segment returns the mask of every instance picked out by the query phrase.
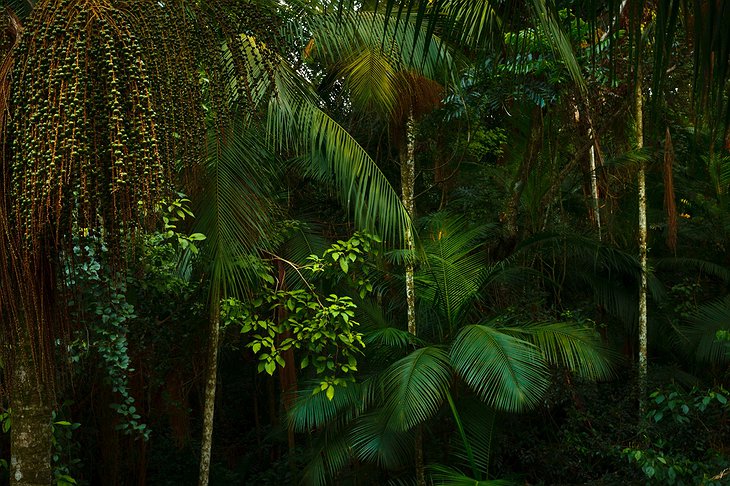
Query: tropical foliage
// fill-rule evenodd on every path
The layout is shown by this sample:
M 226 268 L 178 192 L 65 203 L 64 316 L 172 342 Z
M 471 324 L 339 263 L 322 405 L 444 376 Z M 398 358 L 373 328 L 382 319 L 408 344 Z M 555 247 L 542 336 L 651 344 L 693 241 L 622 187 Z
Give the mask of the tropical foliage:
M 724 484 L 730 475 L 727 380 L 730 362 L 727 240 L 730 228 L 730 14 L 726 3 L 700 0 L 505 2 L 482 0 L 293 1 L 9 0 L 4 4 L 0 80 L 0 484 L 312 484 L 514 485 L 518 484 Z

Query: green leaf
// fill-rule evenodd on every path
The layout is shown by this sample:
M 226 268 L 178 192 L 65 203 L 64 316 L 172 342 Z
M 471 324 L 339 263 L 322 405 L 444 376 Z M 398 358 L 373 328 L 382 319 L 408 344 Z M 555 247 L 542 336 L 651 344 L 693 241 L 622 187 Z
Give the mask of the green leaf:
M 333 386 L 331 385 L 327 388 L 326 393 L 327 399 L 331 401 L 334 398 L 335 394 L 335 390 Z
M 556 323 L 538 323 L 518 328 L 501 328 L 502 332 L 518 335 L 535 344 L 542 353 L 548 363 L 565 367 L 585 378 L 595 380 L 608 379 L 613 376 L 611 364 L 614 354 L 605 346 L 601 342 L 598 335 L 593 329 L 570 322 L 558 322 Z
M 501 411 L 518 412 L 535 407 L 540 401 L 549 384 L 548 371 L 541 354 L 533 345 L 485 325 L 473 325 L 462 328 L 453 343 L 450 354 L 452 364 L 458 375 L 489 405 Z
M 340 266 L 343 272 L 347 273 L 349 267 L 347 259 L 343 259 L 345 258 L 339 260 Z
M 276 368 L 276 363 L 273 361 L 269 361 L 264 364 L 264 369 L 268 374 L 273 376 L 273 374 Z
M 420 423 L 424 422 L 436 414 L 444 401 L 452 379 L 452 371 L 447 354 L 441 349 L 434 347 L 426 347 L 415 351 L 394 363 L 384 371 L 380 381 L 385 391 L 387 401 L 384 412 L 388 418 L 388 427 L 396 430 L 405 431 Z

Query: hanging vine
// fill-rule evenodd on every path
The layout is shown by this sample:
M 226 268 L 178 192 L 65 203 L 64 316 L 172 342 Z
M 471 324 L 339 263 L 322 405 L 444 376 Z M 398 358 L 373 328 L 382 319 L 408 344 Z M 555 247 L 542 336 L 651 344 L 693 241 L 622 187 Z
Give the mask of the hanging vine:
M 5 51 L 0 82 L 0 127 L 2 131 L 2 186 L 0 192 L 0 310 L 7 342 L 26 343 L 38 368 L 41 383 L 53 383 L 53 342 L 68 330 L 68 314 L 53 301 L 70 289 L 59 276 L 59 254 L 74 255 L 70 248 L 73 233 L 92 230 L 102 235 L 113 256 L 111 263 L 115 273 L 124 267 L 123 241 L 142 228 L 150 228 L 157 222 L 155 203 L 171 193 L 181 169 L 191 170 L 205 157 L 207 124 L 212 121 L 222 134 L 235 109 L 251 108 L 253 88 L 259 93 L 272 85 L 276 54 L 243 40 L 259 31 L 259 40 L 275 46 L 273 16 L 253 4 L 224 0 L 217 2 L 81 0 L 40 0 L 18 31 L 16 42 Z

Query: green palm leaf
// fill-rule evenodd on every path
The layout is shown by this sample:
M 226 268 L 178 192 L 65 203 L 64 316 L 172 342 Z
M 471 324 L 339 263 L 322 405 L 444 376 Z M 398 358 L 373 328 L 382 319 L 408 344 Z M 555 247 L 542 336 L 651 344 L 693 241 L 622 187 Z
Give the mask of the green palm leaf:
M 212 266 L 211 271 L 213 280 L 222 286 L 223 295 L 245 295 L 247 282 L 252 278 L 251 266 L 246 263 L 249 257 L 265 246 L 266 237 L 271 231 L 273 221 L 277 213 L 275 206 L 270 199 L 275 173 L 271 171 L 273 156 L 262 142 L 263 138 L 252 129 L 236 125 L 223 134 L 209 134 L 208 155 L 201 174 L 196 179 L 197 188 L 193 196 L 196 202 L 194 231 L 206 235 L 204 251 Z M 227 286 L 232 293 L 226 292 Z
M 409 431 L 403 432 L 388 427 L 388 422 L 380 412 L 375 412 L 360 417 L 351 429 L 350 438 L 354 452 L 361 461 L 378 464 L 388 469 L 395 469 L 409 463 L 413 454 L 413 434 Z
M 491 455 L 494 426 L 497 415 L 495 411 L 473 396 L 468 396 L 461 399 L 458 406 L 450 399 L 451 410 L 461 440 L 456 442 L 453 454 L 457 461 L 470 468 L 477 479 L 481 479 L 482 475 L 488 477 Z
M 725 282 L 730 281 L 730 269 L 722 265 L 709 261 L 695 258 L 677 257 L 672 258 L 662 258 L 654 260 L 654 265 L 657 270 L 664 269 L 671 271 L 682 270 L 691 270 L 699 273 L 716 277 Z
M 546 361 L 551 365 L 563 366 L 587 379 L 595 380 L 608 379 L 613 376 L 611 363 L 612 353 L 609 348 L 602 345 L 599 337 L 594 329 L 567 322 L 556 322 L 554 323 L 538 323 L 516 328 L 500 328 L 501 331 L 506 332 L 519 336 L 532 343 L 541 351 Z
M 304 388 L 294 402 L 288 414 L 288 420 L 289 426 L 298 432 L 307 432 L 329 426 L 336 422 L 341 423 L 346 423 L 352 420 L 364 410 L 371 401 L 371 381 L 365 381 L 360 383 L 354 383 L 347 386 L 338 388 L 331 401 L 324 393 L 312 393 L 312 389 Z M 319 386 L 318 382 L 315 386 Z
M 457 324 L 465 307 L 473 300 L 479 289 L 486 268 L 484 259 L 477 250 L 488 230 L 488 226 L 467 227 L 466 220 L 443 213 L 430 217 L 422 237 L 424 264 L 417 275 L 419 283 L 418 297 L 437 309 L 452 329 Z
M 444 20 L 450 33 L 449 38 L 463 45 L 472 47 L 491 46 L 494 42 L 496 35 L 501 29 L 501 22 L 492 1 L 488 0 L 446 0 L 441 4 L 439 13 Z
M 400 78 L 395 69 L 379 49 L 366 46 L 362 51 L 354 55 L 342 68 L 341 73 L 345 78 L 347 86 L 353 99 L 361 109 L 382 111 L 389 114 L 395 112 L 399 99 L 398 93 L 402 90 L 397 87 L 400 82 Z
M 396 241 L 403 235 L 403 230 L 410 222 L 397 194 L 371 157 L 347 132 L 318 106 L 314 93 L 299 76 L 287 67 L 282 67 L 276 75 L 277 93 L 269 102 L 268 117 L 269 137 L 277 149 L 307 155 L 303 169 L 307 174 L 332 184 L 337 190 L 337 195 L 347 208 L 354 211 L 356 226 L 363 228 L 375 229 L 392 241 Z
M 700 362 L 707 363 L 727 363 L 730 359 L 728 350 L 724 343 L 717 340 L 717 331 L 723 330 L 730 331 L 730 296 L 723 299 L 700 306 L 690 317 L 690 324 L 684 329 L 684 333 L 694 346 L 696 359 Z
M 258 83 L 248 89 L 251 105 L 256 108 L 267 102 L 267 139 L 276 151 L 295 156 L 299 167 L 304 173 L 332 185 L 336 190 L 336 194 L 348 210 L 353 210 L 357 227 L 375 230 L 395 243 L 402 236 L 404 228 L 410 224 L 410 220 L 397 194 L 375 162 L 355 139 L 320 107 L 321 102 L 310 83 L 280 58 L 273 77 L 274 87 L 268 83 L 269 77 L 261 75 L 267 69 L 265 49 L 251 36 L 242 36 L 240 48 L 247 60 L 250 77 Z M 236 79 L 232 79 L 230 92 L 233 99 L 232 103 L 236 103 Z M 250 122 L 256 110 L 248 110 L 245 115 Z M 232 64 L 231 56 L 227 56 L 228 64 Z M 274 95 L 266 97 L 273 91 Z
M 536 406 L 549 384 L 547 369 L 540 351 L 532 344 L 500 331 L 486 325 L 471 325 L 463 328 L 456 337 L 450 352 L 451 362 L 458 375 L 470 386 L 485 403 L 500 411 L 519 412 Z
M 478 480 L 468 476 L 458 470 L 448 467 L 440 465 L 432 465 L 427 468 L 431 471 L 430 475 L 436 485 L 449 486 L 514 486 L 518 484 L 512 481 L 502 479 L 494 480 Z
M 379 382 L 383 388 L 386 399 L 386 404 L 382 413 L 387 417 L 387 427 L 395 430 L 404 431 L 424 422 L 436 414 L 444 401 L 452 379 L 452 371 L 447 354 L 443 350 L 433 347 L 427 347 L 416 350 L 392 364 L 380 377 Z
M 352 459 L 351 446 L 351 442 L 346 432 L 340 428 L 333 427 L 326 430 L 325 434 L 317 438 L 312 446 L 311 460 L 307 464 L 303 471 L 302 480 L 303 484 L 319 486 L 327 484 L 329 478 L 335 477 L 338 471 L 342 470 Z
M 288 29 L 306 43 L 305 57 L 314 57 L 324 63 L 329 71 L 328 80 L 342 79 L 349 92 L 350 98 L 355 105 L 384 115 L 391 121 L 403 115 L 404 106 L 410 106 L 412 100 L 429 102 L 437 90 L 424 81 L 421 77 L 443 84 L 454 84 L 450 78 L 457 71 L 450 51 L 428 30 L 416 19 L 402 18 L 395 22 L 390 22 L 381 13 L 344 11 L 337 14 L 315 14 L 303 25 L 299 24 Z

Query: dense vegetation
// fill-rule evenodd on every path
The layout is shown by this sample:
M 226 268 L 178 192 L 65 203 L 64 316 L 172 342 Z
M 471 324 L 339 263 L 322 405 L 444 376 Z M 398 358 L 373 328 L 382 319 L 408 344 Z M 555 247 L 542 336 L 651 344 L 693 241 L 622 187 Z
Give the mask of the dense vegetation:
M 5 2 L 0 88 L 0 485 L 362 484 L 473 485 L 540 484 L 725 484 L 730 476 L 730 295 L 730 193 L 730 5 L 721 1 L 430 1 L 40 0 Z

